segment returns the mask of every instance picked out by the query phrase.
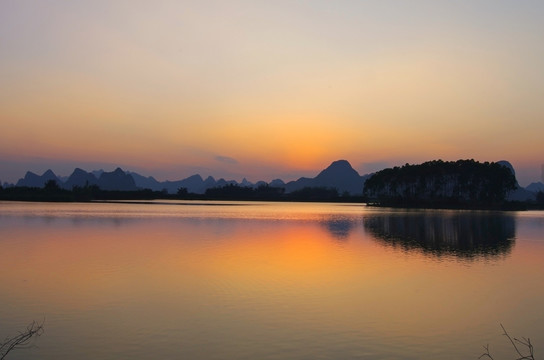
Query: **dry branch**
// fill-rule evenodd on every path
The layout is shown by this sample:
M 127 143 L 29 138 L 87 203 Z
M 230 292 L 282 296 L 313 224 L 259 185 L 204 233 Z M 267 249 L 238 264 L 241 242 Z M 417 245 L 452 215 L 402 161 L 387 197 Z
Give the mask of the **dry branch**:
M 21 332 L 17 335 L 13 337 L 7 337 L 0 345 L 0 360 L 3 360 L 12 350 L 20 348 L 24 348 L 28 347 L 32 338 L 40 336 L 44 332 L 43 328 L 44 320 L 40 323 L 33 321 L 25 330 Z
M 518 356 L 515 360 L 535 360 L 534 355 L 534 349 L 531 343 L 530 338 L 523 338 L 520 340 L 516 338 L 512 338 L 508 333 L 502 324 L 500 324 L 503 331 L 503 335 L 507 337 L 511 343 Z M 489 359 L 494 360 L 490 353 L 489 348 L 489 344 L 484 346 L 485 352 L 477 358 L 480 359 L 484 357 L 488 357 Z M 524 355 L 519 348 L 518 345 L 522 345 L 526 347 L 529 353 L 528 355 Z

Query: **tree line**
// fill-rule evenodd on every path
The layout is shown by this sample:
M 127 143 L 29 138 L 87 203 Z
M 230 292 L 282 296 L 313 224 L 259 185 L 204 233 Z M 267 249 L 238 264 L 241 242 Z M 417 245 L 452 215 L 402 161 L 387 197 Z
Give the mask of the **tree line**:
M 401 167 L 396 167 L 383 170 L 376 173 L 365 182 L 364 195 L 371 201 L 384 205 L 428 206 L 465 207 L 494 207 L 504 205 L 508 192 L 516 188 L 516 178 L 510 169 L 498 163 L 488 162 L 481 163 L 473 160 L 448 161 L 436 160 L 417 165 L 407 164 Z
M 266 184 L 255 187 L 251 187 L 232 184 L 207 189 L 204 194 L 191 193 L 185 188 L 179 188 L 176 194 L 169 194 L 166 190 L 160 191 L 155 191 L 148 189 L 143 189 L 131 191 L 124 191 L 104 190 L 95 185 L 75 186 L 70 190 L 61 188 L 54 180 L 49 180 L 43 188 L 31 187 L 16 187 L 0 188 L 0 200 L 31 201 L 70 202 L 102 201 L 109 200 L 146 200 L 159 199 L 182 200 L 233 200 L 256 201 L 314 201 L 337 202 L 364 202 L 362 196 L 351 196 L 347 193 L 340 194 L 336 188 L 324 187 L 306 187 L 286 194 L 284 187 L 276 187 Z
M 142 200 L 153 199 L 164 196 L 162 192 L 145 189 L 131 191 L 111 190 L 104 190 L 95 185 L 75 186 L 70 190 L 61 188 L 55 180 L 48 180 L 42 188 L 36 187 L 16 186 L 4 188 L 0 187 L 0 200 L 27 201 L 62 202 L 82 202 L 98 200 Z

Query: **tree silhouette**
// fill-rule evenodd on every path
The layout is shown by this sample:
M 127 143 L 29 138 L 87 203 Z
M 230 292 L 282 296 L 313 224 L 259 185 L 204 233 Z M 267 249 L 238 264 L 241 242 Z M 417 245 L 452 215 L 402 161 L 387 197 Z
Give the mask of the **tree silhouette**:
M 60 188 L 58 184 L 55 180 L 51 179 L 52 180 L 48 180 L 44 185 L 44 189 L 47 191 L 56 191 L 60 190 Z
M 497 205 L 503 203 L 509 190 L 515 189 L 516 180 L 509 168 L 497 163 L 480 163 L 471 159 L 452 162 L 445 162 L 441 160 L 430 161 L 419 165 L 404 164 L 404 166 L 385 169 L 376 173 L 367 180 L 364 187 L 364 195 L 381 203 L 395 204 L 416 205 L 426 204 L 431 205 L 441 204 L 456 205 Z
M 536 195 L 536 200 L 537 204 L 542 205 L 544 205 L 544 193 L 543 191 L 539 191 Z
M 188 195 L 188 191 L 187 188 L 183 187 L 180 187 L 177 191 L 177 196 L 180 197 L 185 197 Z

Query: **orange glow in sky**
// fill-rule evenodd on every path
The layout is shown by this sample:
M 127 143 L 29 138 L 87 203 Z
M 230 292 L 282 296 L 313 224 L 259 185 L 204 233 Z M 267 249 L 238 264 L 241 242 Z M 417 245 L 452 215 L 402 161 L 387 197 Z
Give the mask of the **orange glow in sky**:
M 15 172 L 13 163 L 26 163 L 29 170 L 38 172 L 50 167 L 67 176 L 75 163 L 92 171 L 92 164 L 135 170 L 162 180 L 183 178 L 200 171 L 203 176 L 247 177 L 253 181 L 315 174 L 334 160 L 347 159 L 361 174 L 377 170 L 371 164 L 390 166 L 436 159 L 453 160 L 470 157 L 480 161 L 510 160 L 524 183 L 538 180 L 544 157 L 544 103 L 541 98 L 544 93 L 544 33 L 542 29 L 544 5 L 539 2 L 462 1 L 449 4 L 423 0 L 416 3 L 390 2 L 278 2 L 254 1 L 168 2 L 158 5 L 144 2 L 118 3 L 98 1 L 68 4 L 56 1 L 2 2 L 0 6 L 0 125 L 0 180 L 15 180 L 24 174 Z

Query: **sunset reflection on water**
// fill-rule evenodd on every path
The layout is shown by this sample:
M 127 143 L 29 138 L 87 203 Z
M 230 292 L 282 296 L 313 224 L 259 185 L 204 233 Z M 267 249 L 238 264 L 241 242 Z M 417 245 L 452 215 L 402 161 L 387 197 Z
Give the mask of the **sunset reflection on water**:
M 122 204 L 4 205 L 0 209 L 1 238 L 0 285 L 9 291 L 0 294 L 0 318 L 4 327 L 0 337 L 32 320 L 46 317 L 46 333 L 39 340 L 39 348 L 13 355 L 50 359 L 68 357 L 84 359 L 129 357 L 134 358 L 223 358 L 241 359 L 320 358 L 436 358 L 445 353 L 468 358 L 480 355 L 481 345 L 496 340 L 497 355 L 503 351 L 498 325 L 500 321 L 538 340 L 544 330 L 528 308 L 544 301 L 541 286 L 536 286 L 544 274 L 540 259 L 544 252 L 543 239 L 537 235 L 543 228 L 540 214 L 518 220 L 515 215 L 507 215 L 505 228 L 510 250 L 481 253 L 481 246 L 468 258 L 464 252 L 447 251 L 446 255 L 425 249 L 425 242 L 399 246 L 399 241 L 414 234 L 400 231 L 415 218 L 395 211 L 370 210 L 361 206 L 320 204 L 267 204 L 216 206 Z M 423 215 L 435 226 L 452 226 L 451 214 L 438 211 Z M 478 234 L 486 234 L 490 223 L 465 215 Z M 396 224 L 393 228 L 382 226 L 384 222 Z

